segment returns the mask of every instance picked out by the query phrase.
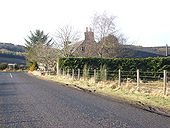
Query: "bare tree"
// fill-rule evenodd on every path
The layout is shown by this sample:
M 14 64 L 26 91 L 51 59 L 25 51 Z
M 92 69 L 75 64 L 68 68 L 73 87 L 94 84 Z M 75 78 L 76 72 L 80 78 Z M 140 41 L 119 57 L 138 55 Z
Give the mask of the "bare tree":
M 75 48 L 71 46 L 71 43 L 74 43 L 78 41 L 80 37 L 80 33 L 78 31 L 74 30 L 73 26 L 66 25 L 62 27 L 61 27 L 56 30 L 55 40 L 55 44 L 57 47 L 58 49 L 59 47 L 62 56 L 67 57 L 73 56 L 73 51 L 74 53 Z
M 35 46 L 35 50 L 34 50 L 36 53 L 36 58 L 38 63 L 39 61 L 39 64 L 43 65 L 47 71 L 53 68 L 54 67 L 55 67 L 57 60 L 58 55 L 59 57 L 59 50 L 55 48 L 51 45 L 47 46 L 40 44 L 39 44 Z
M 117 18 L 114 16 L 108 16 L 106 12 L 102 13 L 104 14 L 97 14 L 99 13 L 94 14 L 94 16 L 92 18 L 92 27 L 95 34 L 95 38 L 98 42 L 99 41 L 110 34 L 111 35 L 115 34 L 116 30 L 115 19 Z
M 115 19 L 117 18 L 114 16 L 110 16 L 105 12 L 102 14 L 101 15 L 96 13 L 93 17 L 92 20 L 92 24 L 93 30 L 95 34 L 95 38 L 98 42 L 98 53 L 99 57 L 107 57 L 111 58 L 116 57 L 119 52 L 117 51 L 120 50 L 121 44 L 125 42 L 122 41 L 124 41 L 122 37 L 124 36 L 118 36 L 118 34 L 116 28 Z
M 98 49 L 99 47 L 99 53 L 101 56 L 99 57 L 111 58 L 116 57 L 117 53 L 118 55 L 119 48 L 118 50 L 119 46 L 118 39 L 113 35 L 108 35 L 108 36 L 103 38 L 103 39 L 100 40 L 98 44 L 99 44 Z
M 58 54 L 60 54 L 58 49 L 54 48 L 53 45 L 43 45 L 42 43 L 38 43 L 35 45 L 30 50 L 31 54 L 29 54 L 28 53 L 27 58 L 32 61 L 36 61 L 40 67 L 40 65 L 46 68 L 44 69 L 47 70 L 54 68 L 57 60 L 57 57 L 61 55 Z

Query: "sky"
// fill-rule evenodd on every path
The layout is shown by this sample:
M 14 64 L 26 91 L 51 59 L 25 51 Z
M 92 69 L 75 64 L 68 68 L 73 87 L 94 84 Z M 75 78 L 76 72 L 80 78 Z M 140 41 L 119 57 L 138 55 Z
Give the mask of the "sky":
M 91 17 L 96 13 L 102 14 L 105 11 L 109 15 L 117 16 L 116 21 L 117 29 L 128 39 L 128 43 L 131 44 L 143 46 L 162 46 L 167 44 L 170 45 L 170 5 L 170 0 L 0 0 L 0 42 L 12 43 L 17 44 L 24 45 L 25 43 L 24 39 L 30 34 L 30 31 L 34 31 L 37 29 L 43 30 L 45 33 L 49 33 L 49 35 L 54 36 L 57 28 L 68 24 L 73 26 L 77 29 L 83 34 L 86 27 L 90 26 L 91 22 Z

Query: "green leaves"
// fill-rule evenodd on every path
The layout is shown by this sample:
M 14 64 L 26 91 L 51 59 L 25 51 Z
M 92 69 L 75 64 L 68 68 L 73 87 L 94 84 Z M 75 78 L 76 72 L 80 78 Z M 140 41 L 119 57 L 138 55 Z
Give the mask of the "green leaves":
M 61 68 L 79 69 L 83 69 L 84 65 L 87 64 L 90 68 L 91 69 L 100 69 L 101 64 L 106 66 L 108 71 L 114 71 L 120 69 L 126 71 L 135 71 L 138 69 L 141 71 L 148 71 L 159 72 L 165 70 L 170 71 L 170 57 L 163 57 L 151 58 L 133 59 L 114 59 L 96 58 L 79 58 L 70 57 L 66 58 L 60 58 L 59 63 L 61 64 L 59 64 Z
M 51 43 L 52 39 L 49 38 L 48 34 L 44 34 L 44 32 L 40 30 L 35 30 L 35 32 L 30 31 L 30 36 L 28 36 L 28 39 L 25 39 L 26 44 L 25 45 L 26 57 L 27 61 L 31 63 L 38 62 L 38 59 L 42 60 L 42 59 L 41 59 L 43 55 L 43 58 L 45 58 L 45 53 L 44 55 L 45 49 L 47 54 L 48 50 L 47 52 L 47 47 L 48 47 L 52 45 Z M 43 59 L 45 62 L 47 60 Z
M 50 40 L 48 34 L 44 34 L 44 32 L 40 30 L 35 30 L 35 32 L 30 31 L 30 36 L 28 36 L 28 39 L 25 39 L 26 45 L 25 43 L 26 47 L 25 46 L 26 51 L 27 51 L 34 47 L 36 45 L 40 44 L 47 45 L 47 46 L 51 44 L 49 43 L 53 40 L 51 38 Z

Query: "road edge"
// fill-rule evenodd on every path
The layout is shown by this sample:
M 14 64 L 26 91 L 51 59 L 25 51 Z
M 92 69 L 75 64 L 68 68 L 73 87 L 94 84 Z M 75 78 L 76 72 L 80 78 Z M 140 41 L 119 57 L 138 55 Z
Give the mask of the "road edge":
M 98 96 L 110 101 L 114 101 L 115 103 L 115 100 L 120 103 L 127 104 L 136 108 L 142 109 L 142 110 L 146 111 L 159 115 L 170 118 L 170 110 L 168 110 L 161 108 L 146 104 L 143 103 L 139 101 L 134 101 L 125 99 L 125 98 L 113 96 L 108 95 L 101 93 L 99 93 L 94 90 L 93 91 L 91 90 L 86 89 L 73 84 L 68 84 L 59 82 L 52 80 L 46 79 L 38 75 L 35 75 L 31 73 L 27 72 L 26 74 L 28 74 L 30 76 L 35 77 L 42 80 L 49 81 L 54 83 L 58 83 L 58 84 L 63 86 L 72 88 L 83 91 L 83 92 L 90 93 L 90 94 Z

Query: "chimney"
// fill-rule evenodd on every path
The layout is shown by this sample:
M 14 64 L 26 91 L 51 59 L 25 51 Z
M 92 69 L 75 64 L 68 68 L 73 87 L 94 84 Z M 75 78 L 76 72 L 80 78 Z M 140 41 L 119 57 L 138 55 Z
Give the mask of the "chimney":
M 86 27 L 86 32 L 88 32 L 88 27 Z
M 92 41 L 93 43 L 94 39 L 94 31 L 93 33 L 91 27 L 89 32 L 88 29 L 88 27 L 86 27 L 86 32 L 84 33 L 85 35 L 85 40 Z
M 90 28 L 90 32 L 92 32 L 91 26 Z

